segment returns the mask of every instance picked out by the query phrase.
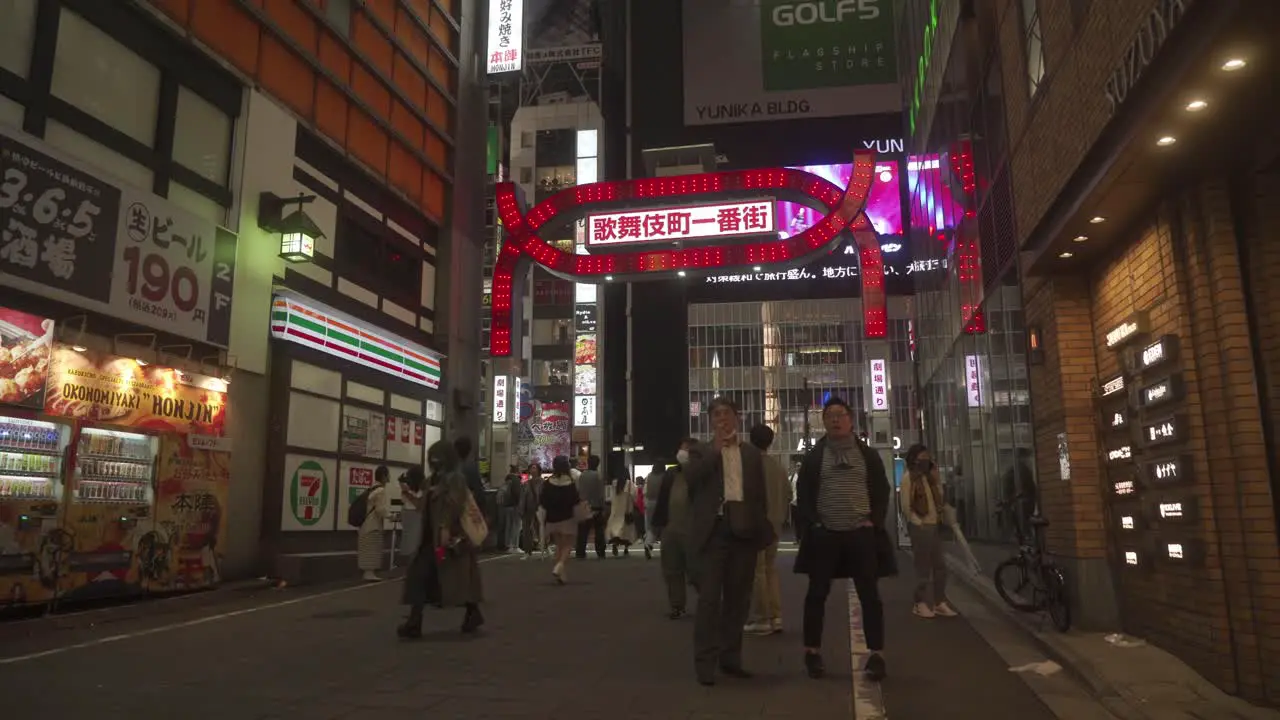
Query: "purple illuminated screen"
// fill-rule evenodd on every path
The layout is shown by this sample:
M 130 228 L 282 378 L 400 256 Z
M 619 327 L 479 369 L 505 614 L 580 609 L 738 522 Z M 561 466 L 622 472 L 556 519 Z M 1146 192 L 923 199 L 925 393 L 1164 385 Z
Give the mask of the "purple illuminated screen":
M 881 161 L 876 164 L 875 173 L 865 207 L 866 213 L 877 233 L 882 236 L 903 234 L 903 224 L 898 161 Z M 807 229 L 823 217 L 823 213 L 801 204 L 781 200 L 777 205 L 777 216 L 781 238 L 790 237 Z M 842 188 L 847 187 L 852 171 L 852 164 L 799 166 L 794 168 L 819 176 Z

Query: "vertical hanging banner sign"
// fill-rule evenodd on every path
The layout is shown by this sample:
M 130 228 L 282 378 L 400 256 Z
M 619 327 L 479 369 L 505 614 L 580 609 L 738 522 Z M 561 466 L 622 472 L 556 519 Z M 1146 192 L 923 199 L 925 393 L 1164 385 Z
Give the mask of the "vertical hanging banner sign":
M 524 39 L 523 16 L 524 0 L 490 0 L 489 5 L 488 34 L 488 51 L 487 70 L 488 74 L 494 74 L 520 71 L 523 66 L 523 43 Z

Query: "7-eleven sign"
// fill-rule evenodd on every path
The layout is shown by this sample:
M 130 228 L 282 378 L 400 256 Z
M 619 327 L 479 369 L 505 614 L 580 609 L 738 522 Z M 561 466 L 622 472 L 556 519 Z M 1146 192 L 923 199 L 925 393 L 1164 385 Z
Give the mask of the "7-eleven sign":
M 296 467 L 290 483 L 290 502 L 295 521 L 304 526 L 311 526 L 317 524 L 325 516 L 330 496 L 330 481 L 323 467 L 315 460 L 304 460 Z

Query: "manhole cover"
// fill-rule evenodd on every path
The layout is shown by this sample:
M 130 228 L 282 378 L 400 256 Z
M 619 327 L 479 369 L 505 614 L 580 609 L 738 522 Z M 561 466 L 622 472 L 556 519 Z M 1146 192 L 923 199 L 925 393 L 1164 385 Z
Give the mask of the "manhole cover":
M 350 609 L 319 613 L 310 616 L 314 619 L 339 620 L 366 617 L 374 615 L 373 611 L 364 609 Z

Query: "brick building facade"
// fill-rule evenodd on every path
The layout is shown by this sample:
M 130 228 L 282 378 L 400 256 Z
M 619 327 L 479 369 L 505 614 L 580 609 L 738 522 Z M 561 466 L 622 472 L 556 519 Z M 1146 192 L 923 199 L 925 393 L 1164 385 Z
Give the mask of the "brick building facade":
M 1276 96 L 1265 35 L 1280 27 L 1273 3 L 1176 0 L 997 0 L 988 4 L 943 2 L 902 2 L 906 30 L 924 37 L 905 49 L 925 56 L 906 96 L 933 97 L 936 107 L 912 138 L 915 153 L 939 146 L 947 132 L 982 151 L 972 210 L 979 217 L 984 275 L 1017 276 L 1026 331 L 1044 354 L 1028 366 L 1036 477 L 1049 548 L 1067 569 L 1078 623 L 1139 635 L 1177 655 L 1218 686 L 1253 700 L 1280 704 L 1280 553 L 1277 542 L 1275 422 L 1280 339 L 1274 314 L 1280 246 L 1274 235 L 1278 179 L 1273 118 Z M 959 7 L 954 38 L 928 37 L 920 29 Z M 1001 124 L 974 99 L 994 96 L 1003 109 Z M 997 73 L 978 74 L 986 47 L 995 47 Z M 949 116 L 980 118 L 957 128 Z M 1003 212 L 1004 222 L 983 223 L 980 218 Z M 958 111 L 956 96 L 971 99 Z

